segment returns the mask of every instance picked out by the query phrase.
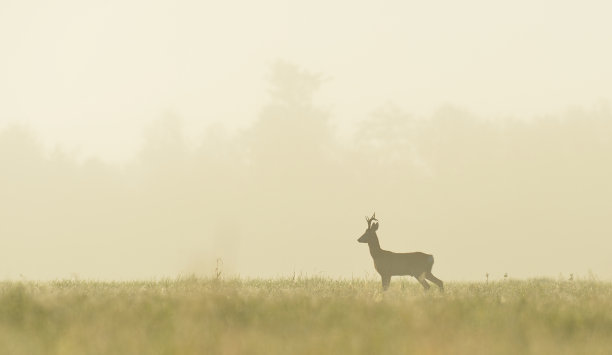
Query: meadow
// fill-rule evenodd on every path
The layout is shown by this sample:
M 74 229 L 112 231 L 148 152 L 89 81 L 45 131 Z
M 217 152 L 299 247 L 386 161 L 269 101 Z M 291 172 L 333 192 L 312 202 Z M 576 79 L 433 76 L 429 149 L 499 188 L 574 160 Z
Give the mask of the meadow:
M 594 280 L 512 279 L 489 282 L 446 282 L 446 292 L 426 291 L 413 279 L 394 278 L 388 291 L 382 293 L 379 281 L 364 279 L 337 280 L 324 278 L 234 279 L 206 279 L 192 277 L 168 280 L 125 282 L 74 281 L 35 282 L 31 281 L 7 281 L 0 283 L 0 354 L 343 354 L 603 354 L 612 352 L 612 283 Z

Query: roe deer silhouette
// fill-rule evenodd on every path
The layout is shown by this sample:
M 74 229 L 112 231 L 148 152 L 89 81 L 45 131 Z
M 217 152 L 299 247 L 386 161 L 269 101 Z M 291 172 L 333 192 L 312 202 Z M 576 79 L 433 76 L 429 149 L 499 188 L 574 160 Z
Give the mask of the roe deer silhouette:
M 396 253 L 381 249 L 379 241 L 376 232 L 379 225 L 374 213 L 371 218 L 366 217 L 368 226 L 364 234 L 357 241 L 361 243 L 368 243 L 370 253 L 373 259 L 375 268 L 382 278 L 382 282 L 383 290 L 387 290 L 390 284 L 391 276 L 402 276 L 407 275 L 415 277 L 427 291 L 430 287 L 425 279 L 429 280 L 438 286 L 441 292 L 443 289 L 443 282 L 431 273 L 432 267 L 434 263 L 434 259 L 432 255 L 420 252 L 404 253 Z

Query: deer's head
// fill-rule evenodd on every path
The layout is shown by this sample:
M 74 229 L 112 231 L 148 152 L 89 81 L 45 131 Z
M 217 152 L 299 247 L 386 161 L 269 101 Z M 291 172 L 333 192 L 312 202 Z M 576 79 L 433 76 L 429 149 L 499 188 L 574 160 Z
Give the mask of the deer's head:
M 378 222 L 376 218 L 375 217 L 375 212 L 369 219 L 366 215 L 367 226 L 368 224 L 368 226 L 366 230 L 362 236 L 358 239 L 358 242 L 363 243 L 368 243 L 373 240 L 376 236 L 376 232 L 378 228 Z M 371 222 L 376 221 L 373 223 Z

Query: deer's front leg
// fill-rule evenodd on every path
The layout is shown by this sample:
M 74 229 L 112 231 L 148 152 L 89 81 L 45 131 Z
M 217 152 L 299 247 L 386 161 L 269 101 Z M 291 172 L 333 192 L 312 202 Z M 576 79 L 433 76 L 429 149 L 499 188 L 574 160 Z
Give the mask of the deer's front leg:
M 390 284 L 391 276 L 389 275 L 381 275 L 382 281 L 382 286 L 384 291 L 386 291 L 388 288 Z

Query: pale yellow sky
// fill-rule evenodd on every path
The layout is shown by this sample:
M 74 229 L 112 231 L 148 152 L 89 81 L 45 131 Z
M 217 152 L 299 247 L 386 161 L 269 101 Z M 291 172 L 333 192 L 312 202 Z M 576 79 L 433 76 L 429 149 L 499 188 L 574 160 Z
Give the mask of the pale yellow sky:
M 390 101 L 409 112 L 426 115 L 448 102 L 488 117 L 512 115 L 523 118 L 561 111 L 574 104 L 587 107 L 612 98 L 612 25 L 609 19 L 612 7 L 609 1 L 520 1 L 504 2 L 482 1 L 222 1 L 0 1 L 0 7 L 0 128 L 11 122 L 26 122 L 51 146 L 58 143 L 85 156 L 98 155 L 109 160 L 125 160 L 132 156 L 142 142 L 142 128 L 168 111 L 182 117 L 191 135 L 199 134 L 209 123 L 222 122 L 232 127 L 242 127 L 255 119 L 266 98 L 265 76 L 270 64 L 281 58 L 330 77 L 319 97 L 322 104 L 331 109 L 332 119 L 345 125 L 364 118 L 373 110 Z
M 356 242 L 366 226 L 363 215 L 378 212 L 382 247 L 395 251 L 423 251 L 436 255 L 435 273 L 443 280 L 501 278 L 505 271 L 518 278 L 592 273 L 611 279 L 610 245 L 612 205 L 612 124 L 610 102 L 612 95 L 612 4 L 608 1 L 250 1 L 0 1 L 0 278 L 49 279 L 71 277 L 117 279 L 163 277 L 193 272 L 210 275 L 221 257 L 227 274 L 260 277 L 300 274 L 360 277 L 374 273 L 367 247 Z M 313 71 L 326 79 L 312 106 L 308 104 Z M 58 143 L 67 154 L 42 154 L 37 141 L 52 150 Z M 185 146 L 180 130 L 199 147 Z M 277 96 L 269 95 L 270 85 L 276 85 Z M 103 164 L 91 157 L 124 164 Z

